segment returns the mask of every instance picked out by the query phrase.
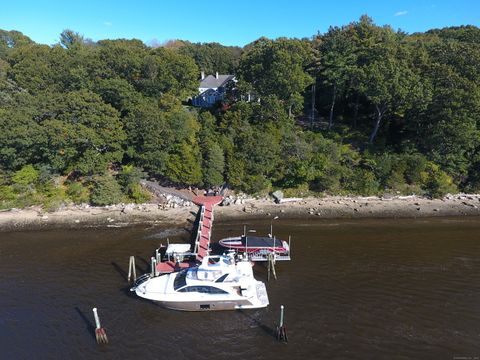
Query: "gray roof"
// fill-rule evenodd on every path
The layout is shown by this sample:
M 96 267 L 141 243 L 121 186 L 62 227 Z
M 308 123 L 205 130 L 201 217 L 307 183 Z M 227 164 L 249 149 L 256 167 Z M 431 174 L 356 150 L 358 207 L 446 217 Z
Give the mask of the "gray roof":
M 201 82 L 199 87 L 202 88 L 216 88 L 224 86 L 227 82 L 233 79 L 234 79 L 235 75 L 218 75 L 218 78 L 212 75 L 208 75 L 208 76 L 204 78 Z

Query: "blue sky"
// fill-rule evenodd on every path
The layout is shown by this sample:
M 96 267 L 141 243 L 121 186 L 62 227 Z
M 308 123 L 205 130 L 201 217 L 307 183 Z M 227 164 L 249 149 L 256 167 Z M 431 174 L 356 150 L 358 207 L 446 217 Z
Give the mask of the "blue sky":
M 37 42 L 48 44 L 57 43 L 62 30 L 68 28 L 76 31 L 93 40 L 121 38 L 137 38 L 149 44 L 153 41 L 160 43 L 170 39 L 182 39 L 197 42 L 219 42 L 226 45 L 237 45 L 242 46 L 263 36 L 274 38 L 282 36 L 293 37 L 310 37 L 318 32 L 325 32 L 330 25 L 344 25 L 356 20 L 363 14 L 371 16 L 378 25 L 390 24 L 394 29 L 401 29 L 409 33 L 448 26 L 453 26 L 470 24 L 480 26 L 480 0 L 458 0 L 454 1 L 438 0 L 374 0 L 370 1 L 352 0 L 323 1 L 307 0 L 258 0 L 216 1 L 186 0 L 182 1 L 168 0 L 52 0 L 48 1 L 36 0 L 21 0 L 9 1 L 3 0 L 0 9 L 0 29 L 20 31 Z

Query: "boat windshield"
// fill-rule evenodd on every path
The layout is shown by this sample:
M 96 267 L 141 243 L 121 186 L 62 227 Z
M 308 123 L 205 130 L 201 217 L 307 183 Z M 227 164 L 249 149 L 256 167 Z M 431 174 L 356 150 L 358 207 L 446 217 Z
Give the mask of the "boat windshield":
M 214 281 L 216 282 L 217 283 L 223 282 L 226 278 L 227 278 L 229 274 L 228 273 L 223 275 Z
M 179 290 L 179 292 L 194 292 L 208 294 L 228 294 L 228 292 L 222 289 L 210 286 L 187 286 Z
M 180 288 L 186 285 L 186 281 L 187 269 L 180 271 L 176 276 L 174 282 L 174 290 L 176 291 Z

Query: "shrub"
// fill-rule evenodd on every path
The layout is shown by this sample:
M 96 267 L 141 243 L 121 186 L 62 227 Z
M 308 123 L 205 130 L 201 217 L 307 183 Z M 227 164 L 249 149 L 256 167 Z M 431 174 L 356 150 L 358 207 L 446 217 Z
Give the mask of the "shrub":
M 0 187 L 0 208 L 3 209 L 7 209 L 13 207 L 14 207 L 14 201 L 15 201 L 17 197 L 12 186 L 3 185 L 1 186 Z
M 39 172 L 31 165 L 26 165 L 12 175 L 12 181 L 13 185 L 21 191 L 25 191 L 26 190 L 37 182 L 39 177 Z
M 124 201 L 125 198 L 122 192 L 120 184 L 116 181 L 114 177 L 110 175 L 103 175 L 94 177 L 93 182 L 93 188 L 90 196 L 90 200 L 93 205 L 101 206 L 120 203 Z
M 131 199 L 136 203 L 144 203 L 150 200 L 151 199 L 151 195 L 147 190 L 143 189 L 141 185 L 137 183 L 137 184 L 132 185 L 128 194 L 130 198 Z
M 366 196 L 370 195 L 374 195 L 378 193 L 379 189 L 379 183 L 374 173 L 370 171 L 365 169 L 359 168 L 360 169 L 355 169 L 354 174 L 354 179 L 351 183 L 351 190 L 357 194 Z
M 456 186 L 453 181 L 452 177 L 442 170 L 435 163 L 428 163 L 426 171 L 422 173 L 423 187 L 431 197 L 441 197 L 448 193 L 454 193 L 458 190 Z
M 88 202 L 89 200 L 90 195 L 88 187 L 87 187 L 80 182 L 71 182 L 67 184 L 66 194 L 68 197 L 72 202 L 77 204 L 84 203 Z
M 42 186 L 41 190 L 38 194 L 40 199 L 40 202 L 43 203 L 43 206 L 46 211 L 53 211 L 57 210 L 65 203 L 66 199 L 66 195 L 64 187 L 55 185 L 54 181 L 51 182 Z
M 310 192 L 308 184 L 304 183 L 305 184 L 300 184 L 296 187 L 288 188 L 283 189 L 284 196 L 287 197 L 303 197 L 308 196 Z

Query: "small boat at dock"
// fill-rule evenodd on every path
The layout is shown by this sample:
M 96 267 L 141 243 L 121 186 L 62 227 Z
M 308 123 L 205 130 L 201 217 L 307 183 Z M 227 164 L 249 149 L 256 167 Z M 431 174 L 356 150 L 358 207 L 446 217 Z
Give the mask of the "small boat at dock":
M 224 238 L 219 241 L 220 245 L 228 249 L 234 250 L 239 253 L 246 253 L 251 261 L 267 261 L 269 254 L 273 254 L 277 260 L 290 260 L 290 244 L 285 241 L 272 237 L 253 236 L 247 235 L 240 235 L 242 236 Z

